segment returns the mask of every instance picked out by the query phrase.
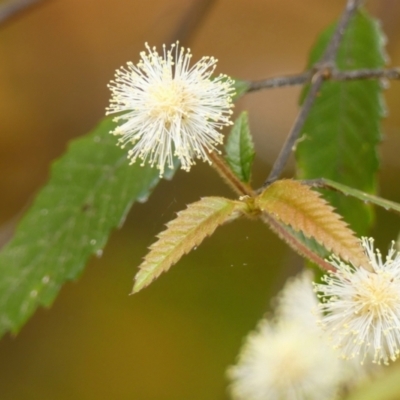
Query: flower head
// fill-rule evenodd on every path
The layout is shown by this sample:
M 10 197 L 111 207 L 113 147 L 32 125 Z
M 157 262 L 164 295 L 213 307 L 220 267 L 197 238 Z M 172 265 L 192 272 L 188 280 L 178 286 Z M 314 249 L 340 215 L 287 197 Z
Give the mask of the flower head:
M 312 272 L 308 270 L 304 270 L 301 274 L 291 278 L 286 282 L 284 288 L 276 299 L 276 304 L 275 315 L 281 320 L 286 320 L 307 327 L 307 330 L 314 329 L 320 331 L 320 327 L 318 323 L 320 315 L 319 302 L 313 290 L 313 276 Z
M 318 311 L 317 300 L 313 291 L 310 275 L 305 273 L 288 283 L 279 297 L 277 312 L 273 321 L 263 319 L 259 324 L 257 330 L 249 335 L 243 347 L 237 364 L 229 369 L 228 376 L 232 380 L 231 389 L 234 398 L 240 400 L 278 400 L 282 399 L 291 400 L 331 400 L 339 389 L 341 384 L 347 377 L 348 370 L 341 367 L 341 362 L 323 337 L 323 331 L 317 326 L 317 318 L 313 315 L 312 310 Z
M 316 289 L 323 301 L 320 308 L 325 314 L 322 318 L 322 325 L 329 333 L 334 344 L 340 351 L 344 358 L 358 358 L 362 361 L 372 356 L 373 362 L 380 364 L 382 362 L 386 364 L 391 360 L 397 359 L 400 353 L 400 254 L 391 247 L 385 261 L 378 250 L 374 251 L 372 239 L 362 238 L 362 244 L 370 262 L 371 272 L 363 268 L 355 268 L 344 263 L 336 258 L 332 258 L 331 263 L 337 270 L 325 277 L 326 284 L 317 284 Z
M 168 51 L 164 46 L 162 55 L 146 44 L 147 52 L 140 52 L 141 61 L 136 65 L 130 62 L 125 66 L 116 71 L 115 80 L 110 83 L 109 87 L 112 93 L 110 105 L 107 109 L 107 114 L 124 112 L 113 121 L 125 121 L 111 133 L 122 136 L 119 141 L 122 147 L 128 144 L 133 145 L 127 154 L 133 164 L 139 157 L 143 164 L 147 162 L 159 169 L 162 176 L 166 166 L 172 167 L 174 154 L 179 158 L 183 170 L 190 170 L 195 157 L 210 162 L 208 154 L 215 150 L 215 146 L 221 143 L 223 137 L 219 130 L 224 126 L 233 124 L 230 120 L 232 112 L 233 80 L 223 75 L 210 79 L 218 61 L 212 57 L 204 57 L 190 68 L 189 64 L 192 56 L 189 49 L 180 48 L 176 43 Z

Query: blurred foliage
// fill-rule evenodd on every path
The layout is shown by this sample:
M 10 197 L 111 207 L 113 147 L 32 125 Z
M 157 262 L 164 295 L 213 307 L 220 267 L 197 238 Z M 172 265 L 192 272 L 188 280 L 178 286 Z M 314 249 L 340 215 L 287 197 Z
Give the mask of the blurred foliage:
M 51 177 L 47 185 L 40 191 L 31 207 L 20 222 L 13 238 L 0 253 L 0 333 L 10 330 L 16 333 L 39 305 L 49 306 L 66 280 L 75 279 L 81 272 L 90 255 L 95 254 L 100 255 L 110 233 L 111 229 L 121 225 L 134 201 L 145 201 L 159 180 L 159 171 L 148 166 L 142 167 L 138 164 L 130 166 L 125 151 L 116 146 L 116 138 L 109 134 L 115 125 L 108 117 L 88 135 L 73 142 L 65 155 L 53 164 Z

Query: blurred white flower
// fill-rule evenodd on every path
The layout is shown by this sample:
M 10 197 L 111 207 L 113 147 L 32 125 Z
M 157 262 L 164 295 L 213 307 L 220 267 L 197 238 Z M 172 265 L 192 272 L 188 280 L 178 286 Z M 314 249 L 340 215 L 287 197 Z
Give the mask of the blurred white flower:
M 163 47 L 163 54 L 159 55 L 155 48 L 151 48 L 146 44 L 147 52 L 140 52 L 141 61 L 136 65 L 130 62 L 125 66 L 116 71 L 115 80 L 108 85 L 112 93 L 110 105 L 107 109 L 107 114 L 124 112 L 113 121 L 125 121 L 111 133 L 121 136 L 119 142 L 122 147 L 130 143 L 133 147 L 127 153 L 133 164 L 138 158 L 142 160 L 142 165 L 147 162 L 159 169 L 162 176 L 166 167 L 172 167 L 174 155 L 178 157 L 183 169 L 188 171 L 194 163 L 194 157 L 210 162 L 208 154 L 215 150 L 216 145 L 222 143 L 223 136 L 220 132 L 223 126 L 233 124 L 230 120 L 232 112 L 232 97 L 234 93 L 233 81 L 223 74 L 211 80 L 217 61 L 214 57 L 204 57 L 190 68 L 189 63 L 192 56 L 189 49 L 180 48 L 177 44 L 172 45 L 170 51 Z
M 265 319 L 260 322 L 257 330 L 249 335 L 241 351 L 237 364 L 228 370 L 228 375 L 232 382 L 230 387 L 233 398 L 240 400 L 323 400 L 332 399 L 340 388 L 341 383 L 347 379 L 348 370 L 342 367 L 342 363 L 323 337 L 323 331 L 317 326 L 317 316 L 311 311 L 318 312 L 318 303 L 313 290 L 310 274 L 305 273 L 298 277 L 288 282 L 277 301 L 277 311 L 274 322 Z
M 329 334 L 335 347 L 337 347 L 344 358 L 357 358 L 363 361 L 370 358 L 378 364 L 396 360 L 400 352 L 400 254 L 391 247 L 385 261 L 383 261 L 379 250 L 374 251 L 372 239 L 362 238 L 362 244 L 370 261 L 371 272 L 365 269 L 352 267 L 335 258 L 330 261 L 337 271 L 326 276 L 325 280 L 326 284 L 317 284 L 316 289 L 322 298 L 321 311 L 325 314 L 322 318 L 322 324 Z
M 320 317 L 319 302 L 313 289 L 313 273 L 309 270 L 305 270 L 300 274 L 291 278 L 286 282 L 284 288 L 279 294 L 275 301 L 275 314 L 280 320 L 284 320 L 304 325 L 309 329 L 314 329 L 320 331 L 318 324 Z

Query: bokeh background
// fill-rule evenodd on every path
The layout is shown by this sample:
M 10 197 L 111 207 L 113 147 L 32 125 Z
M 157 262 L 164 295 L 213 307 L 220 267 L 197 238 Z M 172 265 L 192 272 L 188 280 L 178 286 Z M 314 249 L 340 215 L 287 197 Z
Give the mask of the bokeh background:
M 270 300 L 281 288 L 286 278 L 302 268 L 302 260 L 294 254 L 261 223 L 244 220 L 224 226 L 147 289 L 135 296 L 128 296 L 137 267 L 154 237 L 172 217 L 188 203 L 208 195 L 233 196 L 209 166 L 199 164 L 188 174 L 180 170 L 172 181 L 162 181 L 146 204 L 136 204 L 122 229 L 113 233 L 102 257 L 91 259 L 85 271 L 77 281 L 65 284 L 51 309 L 40 309 L 17 336 L 6 335 L 0 343 L 0 398 L 9 400 L 30 399 L 64 399 L 213 400 L 228 399 L 225 371 L 234 362 L 244 337 L 270 307 Z M 0 27 L 0 242 L 5 242 L 19 216 L 48 177 L 50 163 L 64 152 L 70 140 L 90 131 L 103 116 L 109 95 L 106 85 L 116 69 L 129 60 L 136 62 L 145 42 L 158 46 L 175 37 L 195 0 L 48 0 Z M 196 60 L 205 54 L 219 58 L 219 71 L 241 79 L 256 79 L 303 71 L 308 51 L 319 32 L 340 14 L 345 0 L 214 0 L 198 26 L 187 39 Z M 295 117 L 300 87 L 265 91 L 248 95 L 239 101 L 236 110 L 248 109 L 257 150 L 253 182 L 257 188 L 266 176 Z M 400 141 L 400 84 L 394 81 L 386 92 L 389 114 L 384 123 L 380 192 L 385 197 L 399 201 Z M 388 51 L 391 65 L 400 65 L 400 2 L 393 0 L 370 0 L 367 8 L 381 19 L 388 38 Z M 378 210 L 374 233 L 383 253 L 400 230 L 399 218 Z M 294 174 L 293 161 L 284 173 L 290 177 Z

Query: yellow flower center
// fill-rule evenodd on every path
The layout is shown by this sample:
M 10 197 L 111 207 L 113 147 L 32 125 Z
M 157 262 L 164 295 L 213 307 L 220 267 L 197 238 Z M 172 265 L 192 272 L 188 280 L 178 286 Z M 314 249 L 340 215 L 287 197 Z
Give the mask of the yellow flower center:
M 394 309 L 399 302 L 400 295 L 393 284 L 393 277 L 386 272 L 378 271 L 379 272 L 369 274 L 368 279 L 364 279 L 360 281 L 354 299 L 360 306 L 358 313 L 365 314 L 371 314 L 374 319 L 381 317 L 383 313 Z
M 150 116 L 157 118 L 162 118 L 168 127 L 176 118 L 183 118 L 188 112 L 187 92 L 184 83 L 174 80 L 170 80 L 172 81 L 159 83 L 150 88 L 149 93 L 149 100 Z

